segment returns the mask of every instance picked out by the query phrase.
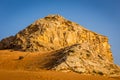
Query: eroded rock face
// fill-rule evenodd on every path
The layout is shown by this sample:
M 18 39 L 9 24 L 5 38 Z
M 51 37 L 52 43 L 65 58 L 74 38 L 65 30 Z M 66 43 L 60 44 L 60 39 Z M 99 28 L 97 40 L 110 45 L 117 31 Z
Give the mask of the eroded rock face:
M 110 46 L 108 42 L 108 38 L 105 36 L 98 34 L 87 29 L 77 24 L 66 19 L 59 15 L 50 15 L 46 17 L 38 20 L 33 23 L 23 30 L 19 32 L 14 36 L 11 36 L 0 41 L 0 49 L 12 49 L 26 51 L 34 52 L 43 51 L 43 52 L 50 51 L 53 53 L 48 56 L 49 57 L 50 57 L 49 61 L 45 63 L 44 68 L 63 71 L 72 71 L 80 73 L 89 74 L 111 75 L 120 75 L 120 68 L 116 65 L 113 63 L 113 59 L 112 54 L 110 48 Z
M 62 71 L 72 71 L 83 74 L 92 74 L 107 75 L 120 75 L 120 70 L 119 66 L 116 65 L 108 60 L 105 56 L 101 54 L 97 54 L 92 45 L 91 47 L 89 43 L 82 43 L 80 44 L 75 44 L 71 46 L 69 46 L 63 49 L 57 51 L 51 56 L 55 56 L 56 59 L 53 59 L 57 62 L 53 62 L 56 64 L 52 65 L 51 69 L 52 68 L 53 70 Z M 52 61 L 53 60 L 49 61 L 52 62 Z
M 69 46 L 76 44 L 87 43 L 91 46 L 93 47 L 95 53 L 93 54 L 98 54 L 102 55 L 106 58 L 111 62 L 113 61 L 112 52 L 111 54 L 110 46 L 108 42 L 108 38 L 107 37 L 96 33 L 86 29 L 83 27 L 77 24 L 66 19 L 59 15 L 50 15 L 46 17 L 38 20 L 33 23 L 23 30 L 17 33 L 12 39 L 8 38 L 4 39 L 0 42 L 0 49 L 4 49 L 9 48 L 18 50 L 29 51 L 33 52 L 34 51 L 52 51 L 56 50 Z
M 13 48 L 12 45 L 14 41 L 15 37 L 13 36 L 9 36 L 11 37 L 8 37 L 4 39 L 3 38 L 0 42 L 0 49 L 9 49 Z

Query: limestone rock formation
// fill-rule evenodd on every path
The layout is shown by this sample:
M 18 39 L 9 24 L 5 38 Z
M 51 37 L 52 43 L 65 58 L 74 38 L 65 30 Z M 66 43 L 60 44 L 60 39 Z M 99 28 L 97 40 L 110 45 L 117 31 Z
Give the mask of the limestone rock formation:
M 89 43 L 90 46 L 93 46 L 94 49 L 97 54 L 100 54 L 105 56 L 108 60 L 112 62 L 113 60 L 112 54 L 110 48 L 110 46 L 108 42 L 108 38 L 107 37 L 96 33 L 86 29 L 83 27 L 77 24 L 66 19 L 59 15 L 50 15 L 46 17 L 38 20 L 33 23 L 23 30 L 19 32 L 13 37 L 11 39 L 11 37 L 4 39 L 0 42 L 0 49 L 10 48 L 19 50 L 28 51 L 51 51 L 56 50 L 69 46 L 79 43 Z
M 61 49 L 57 51 L 53 54 L 51 55 L 54 56 L 53 59 L 51 59 L 49 63 L 46 64 L 46 65 L 52 62 L 52 65 L 48 67 L 48 68 L 59 71 L 72 71 L 82 74 L 92 74 L 107 75 L 120 75 L 120 70 L 119 66 L 118 66 L 111 62 L 102 55 L 101 54 L 97 54 L 92 45 L 91 47 L 89 43 L 82 43 L 80 44 L 75 44 L 71 46 L 69 46 L 65 48 Z
M 14 36 L 9 37 L 4 39 L 0 41 L 0 49 L 12 49 L 26 51 L 34 52 L 43 51 L 51 51 L 55 52 L 54 55 L 59 55 L 55 57 L 58 57 L 55 61 L 52 66 L 48 66 L 51 68 L 49 69 L 62 70 L 66 70 L 64 71 L 70 70 L 81 73 L 85 73 L 89 74 L 93 73 L 104 74 L 110 74 L 119 73 L 120 71 L 119 67 L 115 65 L 114 66 L 112 54 L 110 48 L 110 46 L 108 42 L 108 38 L 107 37 L 100 34 L 98 34 L 87 29 L 74 22 L 68 20 L 59 15 L 49 15 L 44 18 L 38 20 L 33 23 L 23 30 L 19 32 Z

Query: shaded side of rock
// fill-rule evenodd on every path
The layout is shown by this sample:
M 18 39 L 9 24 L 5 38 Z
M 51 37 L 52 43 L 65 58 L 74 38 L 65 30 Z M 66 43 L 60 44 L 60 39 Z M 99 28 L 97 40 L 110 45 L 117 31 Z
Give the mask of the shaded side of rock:
M 4 39 L 3 38 L 0 42 L 0 49 L 10 49 L 15 47 L 13 45 L 15 38 L 14 36 L 9 36 L 11 37 L 8 37 Z
M 45 64 L 45 67 L 48 69 L 52 69 L 54 70 L 67 72 L 70 71 L 76 72 L 82 74 L 91 74 L 106 75 L 120 75 L 120 70 L 119 66 L 116 65 L 111 62 L 102 55 L 101 54 L 97 54 L 92 46 L 89 46 L 89 44 L 85 43 L 81 44 L 75 44 L 71 46 L 58 50 L 55 52 L 53 52 L 55 53 L 51 55 L 50 54 L 51 58 L 48 63 Z

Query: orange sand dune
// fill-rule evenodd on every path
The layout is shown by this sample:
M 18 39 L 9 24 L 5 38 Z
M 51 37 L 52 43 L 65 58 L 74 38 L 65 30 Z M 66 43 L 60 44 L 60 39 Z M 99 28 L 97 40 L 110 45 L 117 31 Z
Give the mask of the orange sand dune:
M 0 80 L 120 80 L 120 77 L 109 77 L 105 76 L 91 75 L 82 75 L 77 73 L 71 72 L 60 72 L 48 70 L 44 70 L 42 69 L 43 70 L 39 69 L 45 66 L 43 65 L 49 61 L 49 58 L 45 58 L 50 54 L 46 53 L 41 53 L 43 52 L 38 53 L 22 52 L 18 51 L 6 50 L 0 50 Z M 20 55 L 21 56 L 25 57 L 22 59 L 20 59 Z
M 113 77 L 113 78 L 101 76 L 86 75 L 82 75 L 77 73 L 70 72 L 68 73 L 62 72 L 48 71 L 42 71 L 44 70 L 38 71 L 21 71 L 23 70 L 17 71 L 12 71 L 0 70 L 0 80 L 120 80 L 120 77 Z

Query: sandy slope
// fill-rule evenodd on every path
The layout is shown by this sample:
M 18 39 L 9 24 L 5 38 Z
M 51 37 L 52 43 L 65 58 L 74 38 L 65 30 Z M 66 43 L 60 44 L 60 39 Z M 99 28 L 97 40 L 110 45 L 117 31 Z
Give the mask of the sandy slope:
M 0 70 L 0 80 L 120 80 L 120 78 L 115 77 L 113 78 L 100 76 L 86 75 L 82 75 L 75 73 L 70 72 L 68 73 L 62 72 L 48 71 L 12 71 Z
M 0 50 L 0 80 L 120 80 L 120 77 L 111 77 L 103 76 L 87 75 L 82 75 L 77 73 L 71 72 L 66 72 L 68 73 L 63 72 L 59 72 L 47 70 L 41 70 L 38 68 L 43 68 L 45 63 L 47 63 L 48 62 L 50 58 L 47 58 L 49 54 L 47 53 L 35 53 L 23 52 L 7 50 Z M 19 60 L 19 56 L 24 56 L 24 58 Z

